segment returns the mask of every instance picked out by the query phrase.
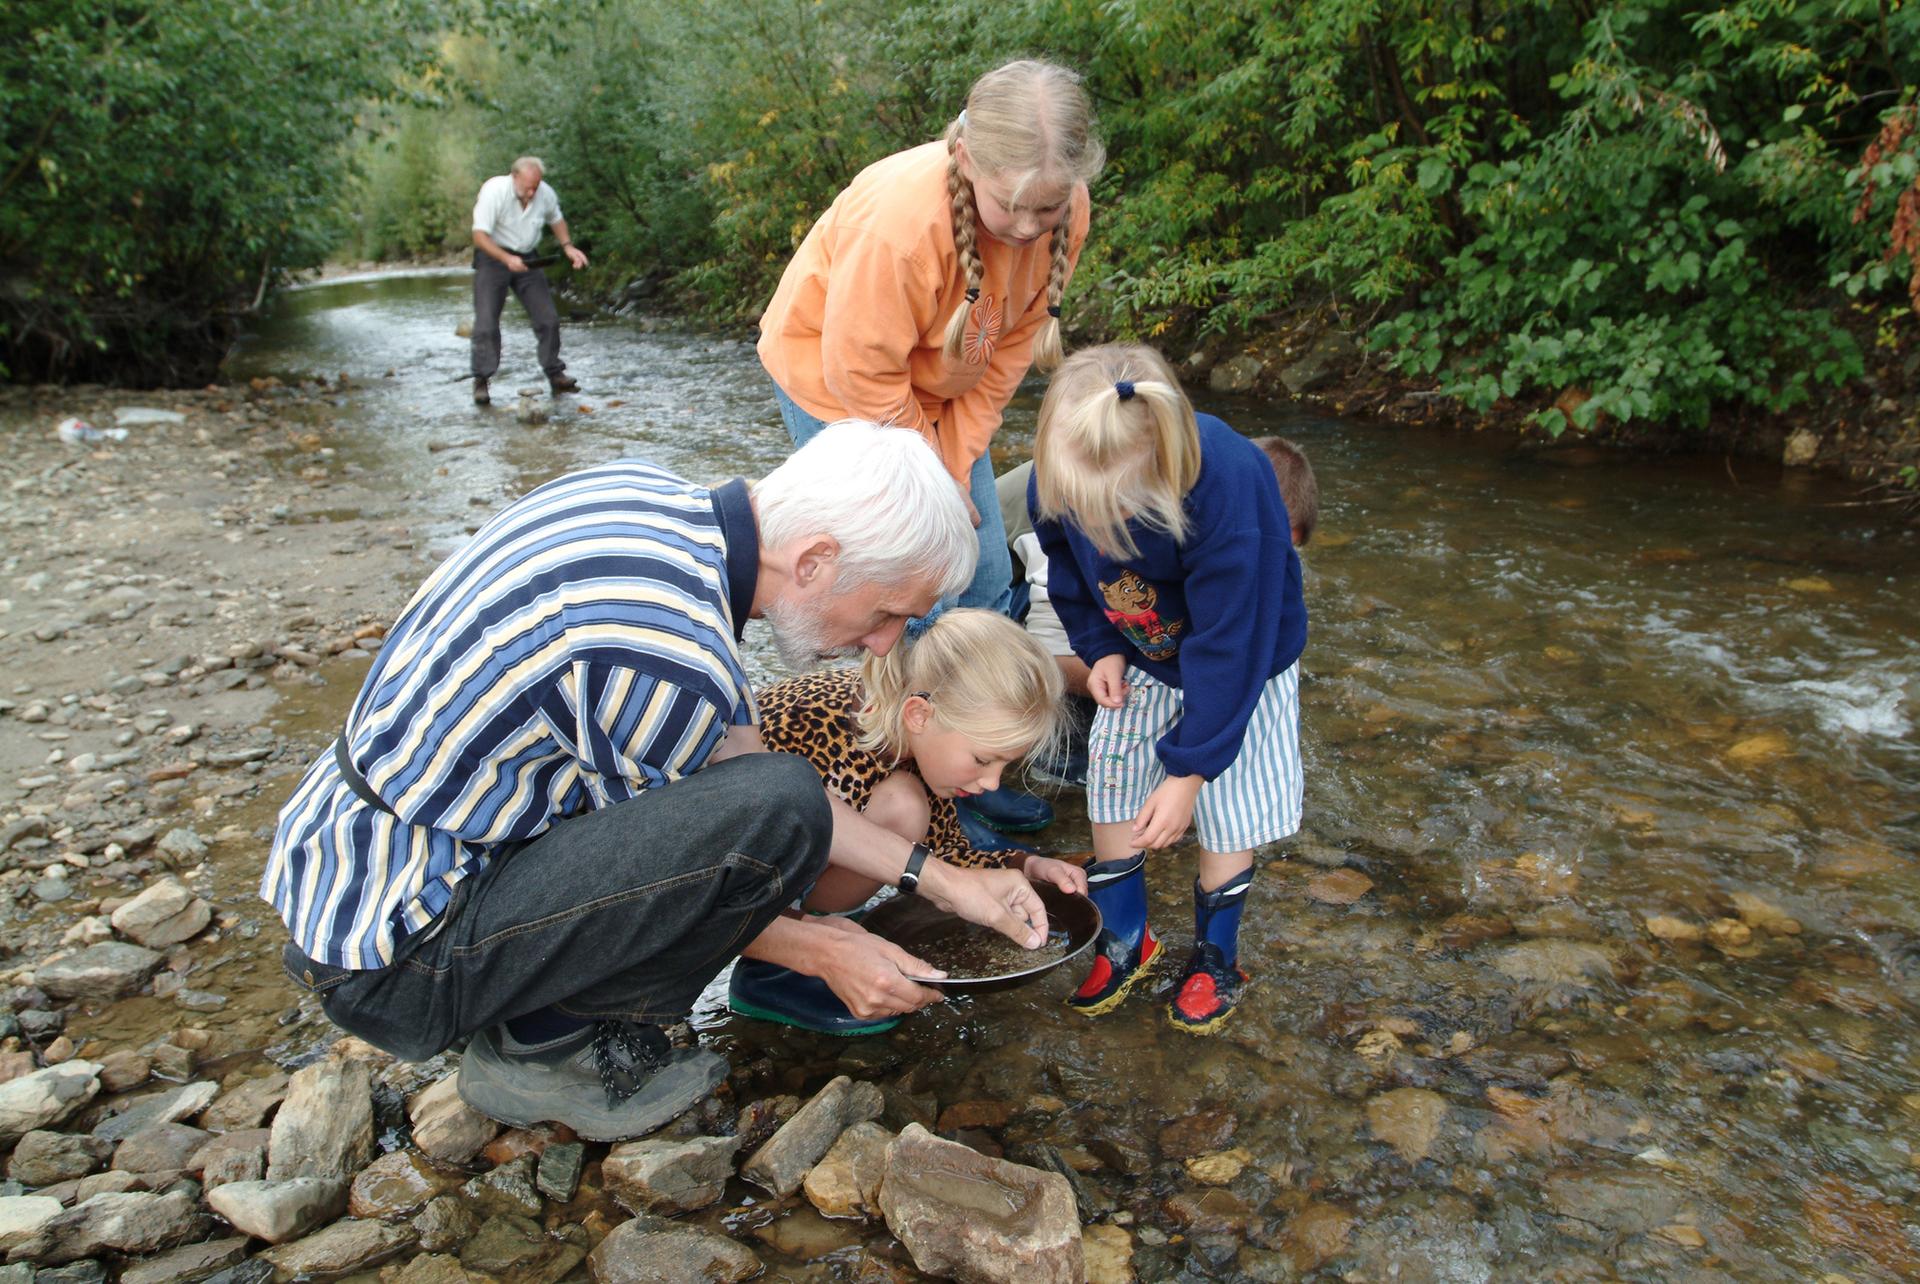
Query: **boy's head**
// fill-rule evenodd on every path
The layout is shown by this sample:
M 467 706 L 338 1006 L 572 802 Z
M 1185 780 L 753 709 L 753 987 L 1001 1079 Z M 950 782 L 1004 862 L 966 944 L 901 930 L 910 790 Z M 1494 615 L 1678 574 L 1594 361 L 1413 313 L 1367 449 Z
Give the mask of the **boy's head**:
M 1278 436 L 1264 436 L 1252 440 L 1267 456 L 1275 471 L 1281 495 L 1292 525 L 1292 541 L 1297 548 L 1309 544 L 1316 527 L 1318 514 L 1318 495 L 1317 484 L 1311 464 L 1297 445 Z

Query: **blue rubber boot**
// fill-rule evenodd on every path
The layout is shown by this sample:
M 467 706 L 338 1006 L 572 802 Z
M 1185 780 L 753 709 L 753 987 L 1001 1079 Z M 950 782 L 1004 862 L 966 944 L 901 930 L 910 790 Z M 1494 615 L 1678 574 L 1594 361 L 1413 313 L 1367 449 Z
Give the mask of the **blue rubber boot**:
M 1103 926 L 1096 943 L 1096 955 L 1087 977 L 1066 1003 L 1086 1016 L 1100 1016 L 1114 1009 L 1160 957 L 1161 947 L 1147 923 L 1147 909 L 1144 852 L 1127 858 L 1088 865 L 1089 895 L 1102 914 Z
M 963 835 L 974 849 L 981 852 L 1015 850 L 1037 855 L 1038 848 L 995 830 L 963 807 L 956 807 L 957 820 Z
M 866 1019 L 855 1017 L 824 980 L 769 963 L 742 958 L 736 961 L 730 982 L 729 1007 L 734 1013 L 824 1034 L 845 1037 L 882 1033 L 895 1028 L 903 1018 L 897 1016 Z
M 1186 964 L 1179 987 L 1167 1005 L 1169 1023 L 1186 1032 L 1202 1036 L 1214 1032 L 1229 1018 L 1250 980 L 1237 964 L 1238 929 L 1253 873 L 1251 868 L 1209 893 L 1202 890 L 1197 879 L 1194 886 L 1195 920 L 1195 947 Z
M 989 792 L 954 800 L 963 814 L 969 812 L 993 829 L 1002 833 L 1028 833 L 1044 828 L 1052 822 L 1054 815 L 1051 805 L 1043 799 L 1013 787 L 1003 786 Z

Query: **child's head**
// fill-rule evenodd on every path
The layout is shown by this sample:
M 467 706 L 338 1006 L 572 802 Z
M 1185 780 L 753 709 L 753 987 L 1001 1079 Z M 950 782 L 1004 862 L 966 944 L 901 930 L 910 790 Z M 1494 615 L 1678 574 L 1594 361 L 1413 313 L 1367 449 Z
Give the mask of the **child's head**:
M 1146 346 L 1117 344 L 1084 349 L 1067 360 L 1054 375 L 1040 409 L 1033 456 L 1041 516 L 1073 522 L 1103 553 L 1127 557 L 1138 551 L 1125 525 L 1133 517 L 1182 541 L 1186 535 L 1183 499 L 1198 479 L 1201 463 L 1197 423 L 1190 404 L 1163 356 Z
M 1041 370 L 1052 370 L 1062 356 L 1058 317 L 1067 273 L 1071 203 L 1076 188 L 1096 178 L 1104 161 L 1104 149 L 1092 133 L 1092 106 L 1077 74 L 1051 63 L 1023 59 L 984 74 L 971 88 L 964 112 L 946 128 L 949 157 L 948 185 L 956 243 L 968 293 L 949 321 L 944 351 L 950 361 L 963 359 L 968 321 L 984 273 L 976 245 L 979 228 L 1009 245 L 1023 245 L 1050 233 L 1049 317 L 1034 340 L 1034 361 Z
M 1295 443 L 1277 436 L 1264 436 L 1252 439 L 1266 454 L 1274 469 L 1283 501 L 1287 509 L 1292 528 L 1292 540 L 1296 547 L 1303 547 L 1309 543 L 1316 528 L 1319 502 L 1316 478 L 1311 465 L 1304 453 Z
M 941 614 L 912 645 L 895 646 L 885 657 L 869 656 L 862 666 L 865 700 L 857 716 L 860 746 L 899 759 L 912 758 L 928 786 L 943 798 L 995 789 L 1003 767 L 1030 753 L 1051 748 L 1062 734 L 1064 684 L 1055 661 L 1021 626 L 994 611 L 957 608 Z

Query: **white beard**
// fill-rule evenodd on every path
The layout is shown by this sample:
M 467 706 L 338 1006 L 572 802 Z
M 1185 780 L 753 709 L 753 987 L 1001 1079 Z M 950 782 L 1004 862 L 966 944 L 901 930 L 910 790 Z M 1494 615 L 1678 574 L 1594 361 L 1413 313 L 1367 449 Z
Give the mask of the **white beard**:
M 825 637 L 824 602 L 789 606 L 782 604 L 770 604 L 763 609 L 763 617 L 769 628 L 776 651 L 785 667 L 795 673 L 803 673 L 818 667 L 823 661 L 852 657 L 860 651 L 857 646 L 830 646 Z

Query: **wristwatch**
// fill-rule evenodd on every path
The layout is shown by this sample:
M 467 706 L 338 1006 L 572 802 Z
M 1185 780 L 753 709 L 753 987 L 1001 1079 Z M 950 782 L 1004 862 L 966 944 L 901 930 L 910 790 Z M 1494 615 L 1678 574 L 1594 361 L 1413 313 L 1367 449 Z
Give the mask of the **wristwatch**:
M 928 848 L 923 844 L 915 842 L 912 846 L 905 868 L 897 883 L 898 890 L 906 894 L 915 894 L 920 881 L 920 873 L 930 853 Z

